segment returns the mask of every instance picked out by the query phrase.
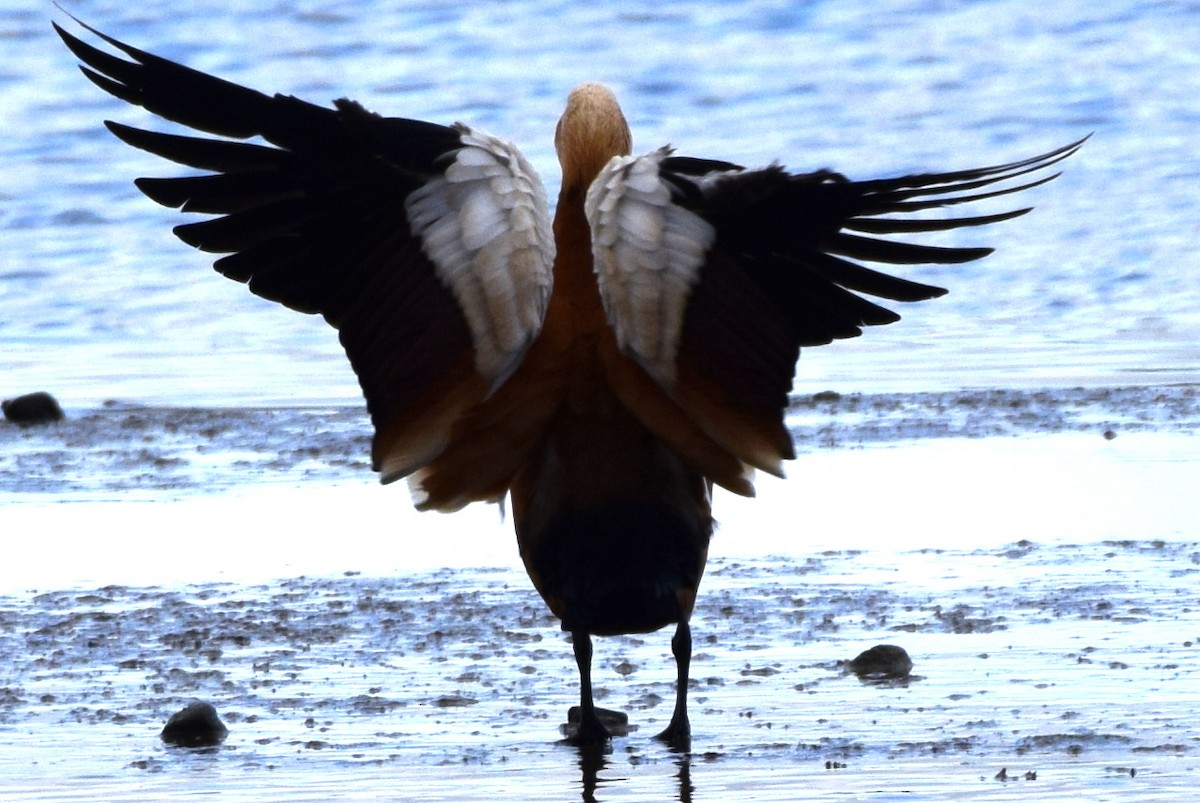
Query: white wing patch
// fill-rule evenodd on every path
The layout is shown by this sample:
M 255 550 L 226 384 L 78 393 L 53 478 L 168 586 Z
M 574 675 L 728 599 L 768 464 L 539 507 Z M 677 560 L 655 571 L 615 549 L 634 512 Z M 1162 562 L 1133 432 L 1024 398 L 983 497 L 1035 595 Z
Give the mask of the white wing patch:
M 552 286 L 552 273 L 555 250 L 545 191 L 536 171 L 512 144 L 456 123 L 463 145 L 443 174 L 434 177 L 407 198 L 406 211 L 411 229 L 443 282 L 454 295 L 472 334 L 476 370 L 496 388 L 510 375 L 541 328 Z
M 707 221 L 673 202 L 670 189 L 659 177 L 659 164 L 673 152 L 666 146 L 641 157 L 615 157 L 603 168 L 588 190 L 584 208 L 592 231 L 594 265 L 605 313 L 614 330 L 620 347 L 666 388 L 674 386 L 678 348 L 688 299 L 717 233 Z

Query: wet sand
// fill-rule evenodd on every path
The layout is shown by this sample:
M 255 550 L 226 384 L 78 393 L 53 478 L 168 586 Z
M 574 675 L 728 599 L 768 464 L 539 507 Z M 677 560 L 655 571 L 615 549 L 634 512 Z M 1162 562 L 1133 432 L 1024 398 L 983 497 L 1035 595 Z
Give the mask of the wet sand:
M 758 500 L 718 499 L 720 527 L 696 612 L 692 686 L 693 752 L 675 755 L 650 738 L 669 718 L 673 693 L 669 633 L 597 640 L 596 681 L 600 705 L 628 712 L 633 729 L 602 756 L 584 756 L 556 741 L 578 687 L 569 644 L 518 568 L 506 523 L 490 508 L 448 518 L 410 513 L 403 489 L 377 487 L 361 465 L 366 428 L 356 410 L 188 411 L 109 406 L 40 433 L 0 431 L 8 456 L 0 473 L 0 522 L 8 555 L 0 579 L 0 700 L 0 788 L 8 800 L 168 800 L 220 795 L 225 800 L 965 800 L 1191 800 L 1200 778 L 1200 608 L 1196 594 L 1200 560 L 1194 490 L 1200 478 L 1194 387 L 1035 393 L 925 394 L 804 399 L 791 416 L 803 454 L 786 482 L 765 482 Z M 231 730 L 222 747 L 193 750 L 163 746 L 157 735 L 169 716 L 195 698 L 212 702 Z M 916 663 L 908 680 L 868 683 L 847 672 L 843 662 L 881 642 L 901 645 Z

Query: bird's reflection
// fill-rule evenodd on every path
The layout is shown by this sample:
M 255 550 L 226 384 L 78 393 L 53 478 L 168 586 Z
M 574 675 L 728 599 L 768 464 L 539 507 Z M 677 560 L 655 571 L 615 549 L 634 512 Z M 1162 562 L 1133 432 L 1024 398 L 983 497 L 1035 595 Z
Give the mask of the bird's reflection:
M 676 761 L 678 769 L 677 777 L 679 782 L 678 793 L 678 798 L 681 803 L 691 803 L 694 788 L 691 782 L 690 772 L 691 752 L 685 752 L 678 755 Z
M 581 772 L 581 784 L 582 800 L 586 803 L 597 803 L 596 792 L 601 783 L 600 772 L 608 767 L 611 750 L 610 745 L 588 745 L 579 747 L 579 764 Z
M 581 799 L 586 803 L 597 803 L 602 799 L 596 795 L 604 785 L 625 780 L 621 778 L 602 778 L 601 773 L 610 767 L 612 750 L 611 744 L 578 746 L 579 764 L 581 775 Z M 677 769 L 676 777 L 678 782 L 677 797 L 680 803 L 692 803 L 694 790 L 691 778 L 691 752 L 677 752 L 674 759 Z

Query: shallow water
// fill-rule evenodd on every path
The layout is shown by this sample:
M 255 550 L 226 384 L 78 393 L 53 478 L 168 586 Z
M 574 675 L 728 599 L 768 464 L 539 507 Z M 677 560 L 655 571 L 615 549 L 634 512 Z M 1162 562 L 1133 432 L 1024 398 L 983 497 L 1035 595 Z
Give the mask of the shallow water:
M 1193 591 L 1200 569 L 1200 544 L 1133 541 L 1049 545 L 1021 541 L 996 550 L 826 551 L 804 557 L 714 561 L 694 620 L 697 644 L 692 676 L 693 754 L 670 754 L 649 737 L 670 717 L 673 668 L 664 634 L 600 640 L 595 677 L 601 705 L 628 711 L 635 730 L 617 739 L 596 770 L 595 799 L 773 800 L 818 798 L 959 800 L 977 795 L 991 799 L 1186 799 L 1200 779 L 1200 742 L 1191 717 L 1200 701 L 1200 616 Z M 387 577 L 300 578 L 261 585 L 201 584 L 177 588 L 116 586 L 0 599 L 0 640 L 13 661 L 5 670 L 0 718 L 7 745 L 0 766 L 12 799 L 182 799 L 209 793 L 233 800 L 416 799 L 562 800 L 583 797 L 589 779 L 575 750 L 553 743 L 576 684 L 569 644 L 518 570 L 452 570 Z M 215 701 L 232 734 L 220 749 L 164 748 L 156 737 L 168 715 L 195 697 Z M 903 645 L 917 664 L 908 681 L 864 684 L 839 664 L 878 641 Z

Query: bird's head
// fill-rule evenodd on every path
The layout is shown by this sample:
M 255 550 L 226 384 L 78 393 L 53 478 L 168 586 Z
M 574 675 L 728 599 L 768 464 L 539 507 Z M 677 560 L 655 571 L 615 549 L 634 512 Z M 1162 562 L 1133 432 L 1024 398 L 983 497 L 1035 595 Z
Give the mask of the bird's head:
M 592 182 L 602 167 L 614 156 L 631 153 L 632 142 L 629 128 L 615 96 L 606 86 L 598 83 L 585 83 L 575 88 L 568 97 L 566 108 L 558 123 L 555 138 L 556 149 L 563 173 L 563 186 L 584 189 Z

